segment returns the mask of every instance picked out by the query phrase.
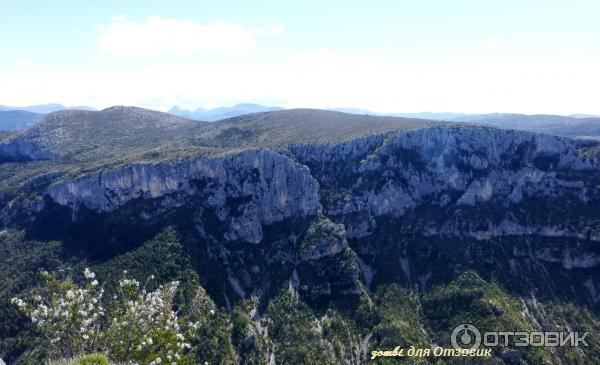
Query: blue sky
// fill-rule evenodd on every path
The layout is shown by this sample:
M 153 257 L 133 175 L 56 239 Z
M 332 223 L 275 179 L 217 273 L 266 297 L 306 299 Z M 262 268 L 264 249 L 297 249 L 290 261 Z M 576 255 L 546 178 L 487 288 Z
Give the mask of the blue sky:
M 0 104 L 17 105 L 58 102 L 68 105 L 89 105 L 100 108 L 116 104 L 134 105 L 163 109 L 176 105 L 187 107 L 232 105 L 238 102 L 253 102 L 291 107 L 357 107 L 383 112 L 449 111 L 459 112 L 600 113 L 597 92 L 600 82 L 600 2 L 583 0 L 572 1 L 468 1 L 464 0 L 378 1 L 97 1 L 23 1 L 0 2 Z

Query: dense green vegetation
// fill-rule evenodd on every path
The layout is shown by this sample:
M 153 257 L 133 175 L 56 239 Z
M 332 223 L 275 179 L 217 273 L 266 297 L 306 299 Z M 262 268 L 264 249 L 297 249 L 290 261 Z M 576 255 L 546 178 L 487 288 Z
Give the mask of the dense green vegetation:
M 218 307 L 202 287 L 191 259 L 181 244 L 176 231 L 169 228 L 136 249 L 103 262 L 89 265 L 95 276 L 81 275 L 87 262 L 79 260 L 67 260 L 62 253 L 60 241 L 47 243 L 27 241 L 21 232 L 4 232 L 0 238 L 3 258 L 1 270 L 6 274 L 0 292 L 0 339 L 0 357 L 21 363 L 38 363 L 42 358 L 67 359 L 82 353 L 56 353 L 57 348 L 44 337 L 38 337 L 36 328 L 9 300 L 13 297 L 29 298 L 44 293 L 45 278 L 32 273 L 43 271 L 55 272 L 66 280 L 58 282 L 52 274 L 49 287 L 64 293 L 86 284 L 91 291 L 90 280 L 99 280 L 106 299 L 105 310 L 111 316 L 122 316 L 120 321 L 136 317 L 119 303 L 123 294 L 143 303 L 142 294 L 135 294 L 143 285 L 149 294 L 163 283 L 180 280 L 180 284 L 171 296 L 174 309 L 182 323 L 193 323 L 195 330 L 182 332 L 190 346 L 184 354 L 191 362 L 263 364 L 272 356 L 280 363 L 364 363 L 373 350 L 401 347 L 430 348 L 433 344 L 448 347 L 450 333 L 455 326 L 462 323 L 472 323 L 482 330 L 513 330 L 566 329 L 599 333 L 600 323 L 597 314 L 575 303 L 559 304 L 550 301 L 536 302 L 511 295 L 496 282 L 484 280 L 472 270 L 460 273 L 447 283 L 421 294 L 399 284 L 381 284 L 372 295 L 363 295 L 353 309 L 313 308 L 286 288 L 282 288 L 257 318 L 258 298 L 238 302 L 230 309 Z M 541 348 L 495 347 L 493 354 L 499 358 L 519 359 L 524 363 L 594 363 L 600 348 L 597 336 L 592 336 L 589 342 L 591 347 L 577 350 L 566 347 L 556 352 Z M 111 332 L 109 326 L 105 331 L 107 338 L 129 338 L 135 338 L 134 332 L 122 328 Z M 455 363 L 453 358 L 419 359 L 425 363 Z M 128 352 L 120 358 L 118 348 L 112 348 L 113 359 L 129 359 L 135 352 Z M 124 278 L 152 278 L 137 285 L 131 280 L 123 287 Z M 86 353 L 102 352 L 102 345 L 86 348 Z M 380 358 L 377 363 L 396 363 L 404 360 Z M 75 364 L 89 364 L 88 360 L 79 359 L 69 362 Z M 16 269 L 25 266 L 35 269 L 30 272 Z M 158 354 L 150 352 L 144 352 L 145 359 Z M 101 357 L 89 357 L 101 364 Z M 75 347 L 61 345 L 61 349 Z M 141 358 L 141 363 L 151 363 Z

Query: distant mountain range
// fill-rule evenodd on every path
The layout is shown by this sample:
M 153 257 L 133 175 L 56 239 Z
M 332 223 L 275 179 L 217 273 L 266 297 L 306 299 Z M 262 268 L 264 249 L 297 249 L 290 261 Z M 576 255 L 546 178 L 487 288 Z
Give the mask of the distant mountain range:
M 600 115 L 582 114 L 571 114 L 570 117 L 577 118 L 600 118 Z
M 329 110 L 342 112 L 354 114 L 358 114 L 380 116 L 387 116 L 398 117 L 413 118 L 434 120 L 441 121 L 452 121 L 459 118 L 473 115 L 474 114 L 461 113 L 439 112 L 429 112 L 407 113 L 379 113 L 370 111 L 365 109 L 349 108 L 331 108 L 327 110 Z
M 95 110 L 93 107 L 81 106 L 67 107 L 61 104 L 55 103 L 50 104 L 35 105 L 18 107 L 12 106 L 0 105 L 0 131 L 15 131 L 22 130 L 34 125 L 42 119 L 45 114 L 63 110 L 85 110 L 90 111 Z
M 506 129 L 516 129 L 576 138 L 589 137 L 596 137 L 600 136 L 600 118 L 583 118 L 567 116 L 537 114 L 533 115 L 498 113 L 493 114 L 471 115 L 458 118 L 451 121 L 483 124 Z
M 67 107 L 61 104 L 55 103 L 51 103 L 49 104 L 44 104 L 20 107 L 0 105 L 0 111 L 11 111 L 16 110 L 25 111 L 42 114 L 46 114 L 57 111 L 64 110 L 96 110 L 95 108 L 86 106 L 77 106 Z
M 434 112 L 406 113 L 377 113 L 362 109 L 346 108 L 337 108 L 332 110 L 355 114 L 383 116 L 389 116 L 411 118 L 416 118 L 440 121 L 447 121 L 465 123 L 483 124 L 506 129 L 514 129 L 531 131 L 575 138 L 581 138 L 592 137 L 596 138 L 600 136 L 600 117 L 586 114 L 575 114 L 568 116 L 540 114 L 529 115 L 525 114 L 505 113 L 478 114 Z
M 185 110 L 176 106 L 167 111 L 171 114 L 186 118 L 204 121 L 215 121 L 253 113 L 273 111 L 281 110 L 284 108 L 278 107 L 272 107 L 255 104 L 244 103 L 246 104 L 237 104 L 231 107 L 221 107 L 212 109 L 200 108 L 192 110 Z

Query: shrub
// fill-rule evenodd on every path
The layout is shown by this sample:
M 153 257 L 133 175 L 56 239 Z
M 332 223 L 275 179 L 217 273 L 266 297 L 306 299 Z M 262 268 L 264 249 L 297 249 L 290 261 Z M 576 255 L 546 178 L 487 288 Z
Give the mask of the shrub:
M 82 288 L 75 285 L 71 279 L 59 280 L 55 275 L 45 272 L 41 273 L 46 282 L 46 286 L 38 294 L 33 296 L 26 301 L 14 297 L 11 301 L 30 318 L 51 345 L 52 355 L 62 358 L 71 358 L 79 354 L 97 352 L 100 338 L 99 325 L 105 314 L 104 309 L 101 304 L 103 289 L 99 288 L 95 275 L 86 269 L 84 273 L 89 282 Z
M 79 359 L 74 365 L 109 365 L 109 361 L 107 357 L 105 355 L 101 354 L 90 354 L 92 355 L 87 355 Z
M 38 294 L 25 300 L 17 298 L 12 298 L 12 303 L 29 317 L 50 344 L 51 358 L 71 358 L 87 354 L 101 353 L 80 358 L 76 364 L 105 364 L 108 359 L 118 362 L 151 364 L 170 363 L 187 363 L 186 355 L 189 344 L 185 336 L 192 336 L 198 325 L 186 325 L 182 329 L 178 315 L 173 309 L 173 301 L 179 282 L 173 282 L 159 286 L 157 290 L 149 292 L 137 280 L 124 277 L 119 283 L 118 294 L 114 295 L 110 311 L 106 310 L 104 291 L 95 278 L 95 274 L 86 268 L 84 274 L 87 281 L 85 287 L 78 287 L 70 278 L 59 280 L 54 274 L 42 273 L 47 285 Z

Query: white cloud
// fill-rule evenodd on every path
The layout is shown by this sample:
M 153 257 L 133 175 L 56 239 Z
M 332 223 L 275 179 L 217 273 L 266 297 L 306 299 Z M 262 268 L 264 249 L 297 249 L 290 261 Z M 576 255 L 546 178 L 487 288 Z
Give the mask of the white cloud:
M 112 22 L 107 26 L 97 27 L 100 31 L 99 48 L 104 53 L 114 55 L 146 55 L 169 54 L 187 54 L 195 52 L 206 53 L 235 53 L 257 47 L 255 36 L 272 36 L 280 33 L 284 28 L 280 25 L 275 25 L 255 28 L 250 30 L 241 25 L 219 21 L 207 24 L 202 24 L 187 20 L 165 19 L 158 17 L 150 17 L 144 22 L 132 21 L 123 16 L 113 17 Z
M 279 34 L 283 31 L 284 27 L 280 24 L 274 24 L 276 25 L 272 25 L 257 27 L 252 29 L 252 34 L 253 34 L 266 37 L 271 37 Z

